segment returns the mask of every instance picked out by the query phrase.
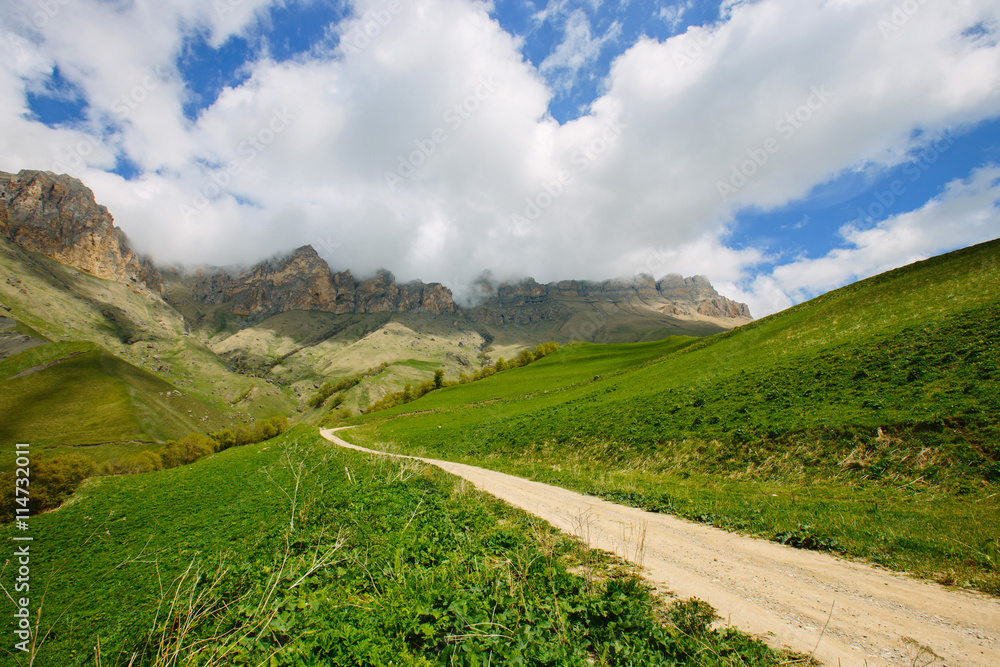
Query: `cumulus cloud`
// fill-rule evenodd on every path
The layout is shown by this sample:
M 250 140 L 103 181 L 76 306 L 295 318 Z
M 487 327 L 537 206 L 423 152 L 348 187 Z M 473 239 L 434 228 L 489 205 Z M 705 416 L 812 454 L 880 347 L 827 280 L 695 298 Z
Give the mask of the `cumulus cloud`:
M 821 258 L 801 259 L 776 267 L 770 277 L 782 291 L 796 301 L 811 297 L 835 287 L 932 256 L 942 248 L 971 245 L 994 237 L 1000 232 L 1000 166 L 988 165 L 974 171 L 968 179 L 951 181 L 941 195 L 932 199 L 919 209 L 892 217 L 870 227 L 861 227 L 858 220 L 842 227 L 839 231 L 845 243 Z
M 584 11 L 577 9 L 572 12 L 565 23 L 563 41 L 558 44 L 551 54 L 542 61 L 539 70 L 550 78 L 557 90 L 567 91 L 573 87 L 582 70 L 595 62 L 605 45 L 619 37 L 621 33 L 621 25 L 614 22 L 603 36 L 593 36 L 589 19 Z
M 687 0 L 687 2 L 681 2 L 671 5 L 661 7 L 658 13 L 658 17 L 665 22 L 672 31 L 676 31 L 680 26 L 687 11 L 693 7 L 693 0 Z
M 725 3 L 719 20 L 664 40 L 643 38 L 620 54 L 588 114 L 560 125 L 547 111 L 554 94 L 553 71 L 583 72 L 602 47 L 585 17 L 569 20 L 564 39 L 538 69 L 524 59 L 519 37 L 506 33 L 477 0 L 356 1 L 352 18 L 330 28 L 331 40 L 292 60 L 277 62 L 264 55 L 246 64 L 247 80 L 224 91 L 192 121 L 182 112 L 189 93 L 176 64 L 187 39 L 205 32 L 216 45 L 253 29 L 267 1 L 234 3 L 240 11 L 221 14 L 209 3 L 185 0 L 127 4 L 74 0 L 41 25 L 31 23 L 32 2 L 16 0 L 0 8 L 0 169 L 40 168 L 67 171 L 90 185 L 138 246 L 162 262 L 245 263 L 310 242 L 337 268 L 364 274 L 385 266 L 402 279 L 438 280 L 458 289 L 490 267 L 499 279 L 530 274 L 541 280 L 632 275 L 652 260 L 666 272 L 705 273 L 726 293 L 747 298 L 759 315 L 878 268 L 995 234 L 996 210 L 983 206 L 989 169 L 978 171 L 911 216 L 941 215 L 967 204 L 987 217 L 954 214 L 955 224 L 969 233 L 932 234 L 915 221 L 924 236 L 908 253 L 861 252 L 876 245 L 876 229 L 844 227 L 852 268 L 824 279 L 821 260 L 798 260 L 760 276 L 765 251 L 727 245 L 735 214 L 747 207 L 767 211 L 806 196 L 813 188 L 846 172 L 901 164 L 935 132 L 1000 116 L 1000 7 L 987 0 L 919 4 L 918 11 L 899 17 L 889 0 L 770 0 Z M 48 78 L 56 65 L 90 103 L 85 122 L 49 128 L 27 114 L 26 90 Z M 109 171 L 123 156 L 138 167 L 139 176 L 129 181 Z M 899 217 L 885 228 L 905 233 Z

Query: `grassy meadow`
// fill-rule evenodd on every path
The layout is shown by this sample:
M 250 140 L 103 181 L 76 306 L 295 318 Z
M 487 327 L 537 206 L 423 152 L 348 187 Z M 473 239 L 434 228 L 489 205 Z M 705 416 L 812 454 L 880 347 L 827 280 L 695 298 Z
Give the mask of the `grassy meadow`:
M 701 339 L 674 338 L 656 343 L 620 346 L 574 345 L 528 366 L 495 375 L 487 380 L 433 392 L 413 403 L 348 422 L 362 425 L 345 436 L 367 446 L 470 462 L 809 548 L 827 549 L 941 581 L 1000 594 L 1000 527 L 994 519 L 1000 504 L 1000 242 L 995 241 L 922 262 L 854 284 L 733 331 Z
M 36 633 L 32 655 L 0 653 L 0 664 L 69 667 L 88 665 L 320 665 L 327 666 L 442 665 L 776 665 L 786 658 L 733 629 L 712 629 L 713 611 L 698 600 L 672 601 L 652 596 L 631 570 L 601 553 L 589 551 L 528 515 L 475 490 L 464 482 L 425 465 L 364 455 L 334 447 L 309 427 L 301 426 L 271 441 L 230 449 L 187 466 L 136 475 L 92 478 L 61 509 L 31 518 L 32 550 L 31 595 Z M 10 525 L 0 528 L 6 541 L 14 530 Z
M 231 418 L 212 405 L 88 342 L 46 343 L 0 362 L 0 443 L 5 443 L 0 453 L 10 453 L 15 442 L 26 442 L 54 453 L 69 450 L 93 454 L 98 461 L 113 455 L 91 444 L 118 443 L 117 447 L 135 450 L 169 439 L 180 438 L 189 433 L 216 429 L 229 424 Z M 13 467 L 13 457 L 4 455 L 0 471 Z

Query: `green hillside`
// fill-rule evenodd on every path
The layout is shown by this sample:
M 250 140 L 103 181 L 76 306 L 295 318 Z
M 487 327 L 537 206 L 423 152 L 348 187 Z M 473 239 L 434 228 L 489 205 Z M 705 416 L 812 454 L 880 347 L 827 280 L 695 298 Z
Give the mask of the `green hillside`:
M 360 442 L 480 463 L 644 506 L 808 546 L 821 546 L 953 582 L 999 591 L 1000 531 L 989 517 L 1000 507 L 994 494 L 1000 468 L 1000 240 L 918 263 L 860 282 L 729 332 L 702 339 L 674 339 L 646 346 L 573 346 L 524 368 L 504 372 L 482 382 L 441 390 L 400 408 L 360 419 L 367 427 L 349 433 Z
M 91 479 L 60 511 L 31 517 L 31 584 L 35 655 L 8 655 L 10 641 L 0 653 L 0 664 L 69 667 L 97 665 L 336 666 L 616 665 L 778 665 L 785 657 L 733 629 L 709 629 L 711 608 L 698 601 L 671 602 L 651 595 L 632 571 L 601 553 L 588 551 L 547 525 L 434 468 L 335 448 L 307 427 L 298 427 L 276 440 L 230 449 L 187 466 L 145 474 Z M 14 637 L 11 610 L 0 623 L 6 637 Z M 0 538 L 10 541 L 14 526 L 0 527 Z
M 190 334 L 183 316 L 157 295 L 135 290 L 124 284 L 98 278 L 19 247 L 0 238 L 0 272 L 6 279 L 0 282 L 0 316 L 15 319 L 17 331 L 32 337 L 55 342 L 89 341 L 139 369 L 156 376 L 196 398 L 243 419 L 289 413 L 294 405 L 291 399 L 269 381 L 236 373 L 198 338 Z M 92 441 L 102 441 L 100 434 L 94 433 Z M 0 338 L 0 353 L 4 347 Z
M 211 405 L 89 343 L 54 343 L 33 348 L 0 363 L 0 455 L 12 451 L 14 442 L 26 442 L 38 447 L 54 448 L 117 442 L 148 442 L 180 438 L 191 432 L 202 432 L 226 426 L 231 420 Z M 3 455 L 4 469 L 12 465 L 11 457 Z

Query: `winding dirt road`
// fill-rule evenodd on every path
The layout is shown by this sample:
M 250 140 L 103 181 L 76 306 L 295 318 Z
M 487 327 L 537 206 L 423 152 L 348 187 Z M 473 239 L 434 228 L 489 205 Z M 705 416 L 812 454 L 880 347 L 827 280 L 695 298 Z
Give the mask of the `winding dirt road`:
M 626 507 L 559 488 L 464 464 L 421 458 L 424 462 L 435 465 L 587 542 L 591 547 L 603 549 L 645 567 L 648 577 L 658 588 L 681 597 L 696 596 L 711 603 L 727 623 L 765 639 L 770 645 L 809 654 L 826 664 L 844 667 L 887 665 L 1000 667 L 1000 601 L 986 596 L 957 591 L 821 553 L 800 550 L 664 515 Z M 375 454 L 383 454 L 349 444 L 327 429 L 320 434 L 337 445 Z

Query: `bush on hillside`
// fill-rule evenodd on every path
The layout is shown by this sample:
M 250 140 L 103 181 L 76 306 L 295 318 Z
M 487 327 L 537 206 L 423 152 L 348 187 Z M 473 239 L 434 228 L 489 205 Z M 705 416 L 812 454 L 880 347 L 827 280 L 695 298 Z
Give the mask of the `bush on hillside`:
M 527 365 L 560 349 L 557 342 L 540 343 L 533 351 L 524 350 L 515 361 L 507 362 L 501 357 L 492 365 L 485 366 L 476 372 L 471 378 L 464 373 L 459 374 L 458 384 L 465 384 L 472 381 L 477 381 L 507 370 Z M 431 391 L 456 384 L 445 382 L 443 369 L 439 369 L 435 371 L 434 379 L 426 381 L 414 389 L 409 383 L 404 387 L 403 391 L 390 394 L 370 406 L 368 412 L 380 411 L 411 402 Z
M 110 460 L 98 467 L 88 456 L 72 453 L 64 454 L 50 460 L 42 458 L 32 464 L 29 509 L 31 515 L 59 506 L 77 489 L 84 479 L 96 475 L 138 474 L 188 464 L 215 452 L 234 446 L 266 441 L 284 432 L 289 428 L 288 418 L 281 416 L 258 421 L 252 425 L 240 426 L 235 430 L 227 428 L 208 436 L 194 432 L 177 441 L 169 441 L 158 451 L 144 451 Z M 15 497 L 12 493 L 2 493 L 0 497 L 0 522 L 8 522 L 14 519 Z M 14 472 L 0 473 L 0 489 L 14 489 Z
M 162 452 L 163 463 L 166 468 L 174 467 L 185 464 L 191 463 L 215 451 L 215 441 L 202 434 L 193 433 L 186 436 L 181 441 L 168 441 Z
M 28 502 L 29 515 L 34 515 L 42 511 L 58 506 L 76 490 L 82 481 L 94 473 L 94 465 L 91 459 L 81 454 L 68 453 L 49 460 L 42 458 L 32 462 Z M 0 473 L 0 487 L 11 492 L 0 494 L 0 520 L 5 522 L 13 520 L 16 507 L 21 507 L 15 501 L 16 496 L 13 492 L 15 485 L 15 471 Z

